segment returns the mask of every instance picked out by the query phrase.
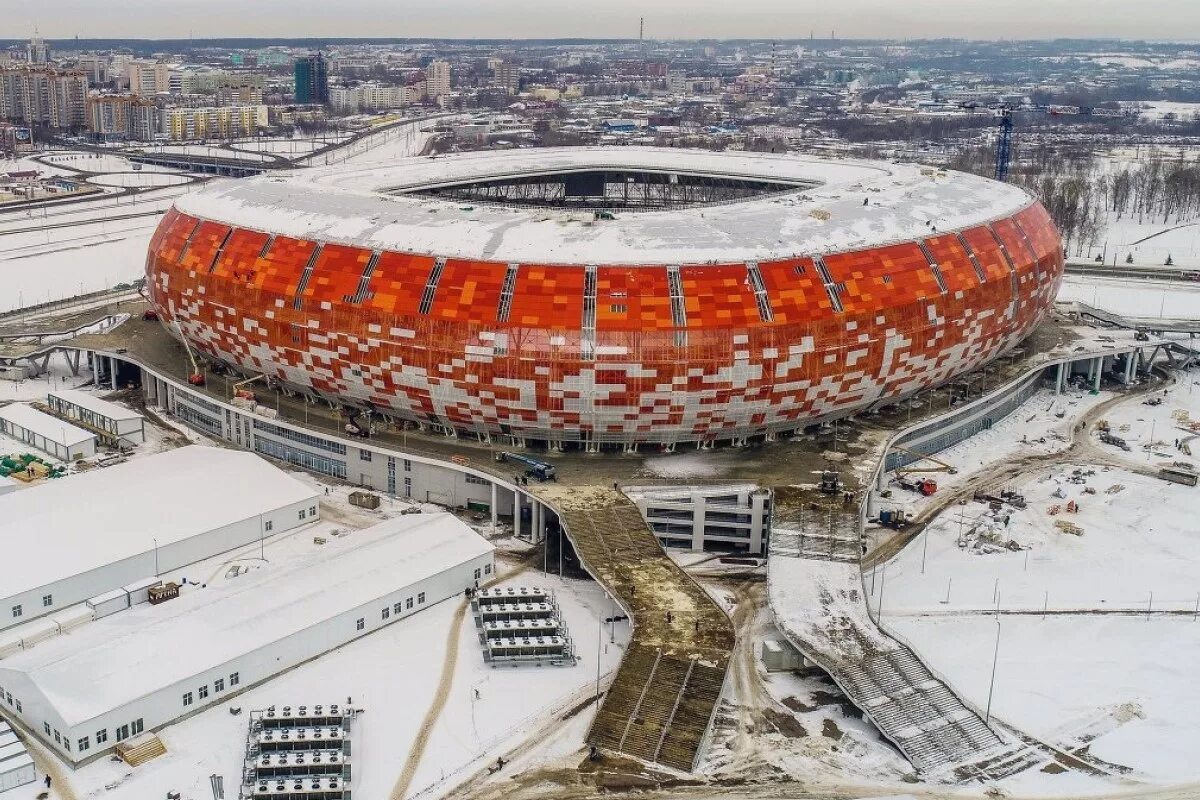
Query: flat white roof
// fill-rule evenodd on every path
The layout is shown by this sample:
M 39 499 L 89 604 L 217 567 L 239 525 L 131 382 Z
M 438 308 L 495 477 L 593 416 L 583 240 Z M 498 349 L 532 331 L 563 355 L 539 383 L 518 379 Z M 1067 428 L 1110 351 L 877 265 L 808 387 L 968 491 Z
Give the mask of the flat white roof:
M 227 662 L 380 597 L 493 551 L 493 546 L 450 513 L 399 516 L 372 527 L 330 539 L 326 546 L 229 579 L 212 582 L 204 589 L 186 588 L 179 598 L 157 605 L 143 604 L 79 628 L 0 661 L 0 676 L 9 671 L 23 673 L 38 687 L 68 725 L 75 725 Z
M 161 547 L 292 504 L 317 497 L 315 490 L 252 453 L 209 447 L 189 446 L 56 480 L 0 496 L 0 551 L 5 554 L 0 593 L 10 596 L 49 584 L 153 549 L 155 537 Z
M 47 439 L 68 448 L 95 439 L 95 435 L 72 424 L 23 403 L 13 403 L 0 409 L 0 417 L 10 422 Z
M 1020 211 L 1033 201 L 1022 189 L 965 173 L 877 161 L 823 159 L 809 156 L 625 146 L 620 147 L 542 148 L 410 158 L 360 168 L 340 166 L 211 183 L 174 201 L 184 213 L 245 228 L 364 247 L 479 260 L 543 264 L 680 265 L 778 259 L 879 245 L 977 225 Z M 635 169 L 770 180 L 801 184 L 796 190 L 714 205 L 653 211 L 614 210 L 614 220 L 594 221 L 592 211 L 494 204 L 403 194 L 428 185 L 594 169 Z
M 48 397 L 55 397 L 104 417 L 114 420 L 142 419 L 143 415 L 133 410 L 103 399 L 91 393 L 72 389 L 52 391 L 48 393 Z

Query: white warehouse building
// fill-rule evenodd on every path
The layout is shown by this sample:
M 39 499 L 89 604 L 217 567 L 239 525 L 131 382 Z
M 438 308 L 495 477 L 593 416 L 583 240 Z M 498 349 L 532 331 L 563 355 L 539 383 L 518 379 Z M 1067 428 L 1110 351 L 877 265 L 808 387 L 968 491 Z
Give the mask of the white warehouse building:
M 96 452 L 96 435 L 23 403 L 13 403 L 0 409 L 0 432 L 62 461 L 70 461 L 93 456 Z
M 51 391 L 47 398 L 47 404 L 51 411 L 65 419 L 77 422 L 91 429 L 102 432 L 102 437 L 107 441 L 117 441 L 124 445 L 136 445 L 145 442 L 145 419 L 138 412 L 103 399 L 91 393 L 72 389 Z
M 66 761 L 76 766 L 101 756 L 125 739 L 154 730 L 204 709 L 296 666 L 458 594 L 490 577 L 494 568 L 494 547 L 450 513 L 399 516 L 373 527 L 334 538 L 318 549 L 273 558 L 265 567 L 211 582 L 203 588 L 189 584 L 178 598 L 155 605 L 147 604 L 91 623 L 0 662 L 0 689 L 10 713 Z
M 103 594 L 249 544 L 320 518 L 317 491 L 256 455 L 219 448 L 189 446 L 54 481 L 0 496 L 0 551 L 5 554 L 6 571 L 0 587 L 0 630 L 83 602 Z

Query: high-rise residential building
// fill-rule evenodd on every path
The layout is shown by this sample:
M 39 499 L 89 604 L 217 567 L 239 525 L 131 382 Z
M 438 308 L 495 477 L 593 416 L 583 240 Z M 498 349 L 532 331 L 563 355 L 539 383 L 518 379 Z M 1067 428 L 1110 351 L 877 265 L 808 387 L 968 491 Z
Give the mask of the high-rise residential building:
M 125 76 L 127 80 L 129 91 L 134 94 L 147 97 L 170 92 L 170 80 L 172 65 L 165 62 L 139 59 L 132 59 L 125 63 Z
M 109 78 L 109 59 L 105 56 L 94 54 L 86 54 L 79 57 L 76 62 L 76 68 L 86 72 L 90 86 L 99 86 L 108 82 Z
M 85 73 L 78 70 L 61 70 L 48 64 L 14 66 L 0 69 L 0 117 L 33 125 L 41 125 L 60 130 L 83 128 L 87 123 L 86 102 L 89 82 Z
M 425 85 L 418 83 L 402 86 L 386 86 L 373 83 L 366 83 L 351 87 L 330 87 L 330 105 L 337 111 L 346 112 L 373 111 L 399 108 L 420 102 L 425 96 Z
M 100 95 L 94 94 L 88 99 L 89 129 L 96 138 L 104 140 L 121 140 L 150 141 L 160 132 L 161 126 L 159 110 L 153 101 L 130 93 Z
M 44 64 L 49 63 L 51 54 L 49 46 L 40 36 L 35 35 L 31 38 L 26 47 L 26 61 L 30 64 Z
M 451 90 L 451 75 L 450 64 L 443 60 L 433 60 L 426 69 L 425 80 L 426 93 L 429 98 L 434 99 L 449 94 Z
M 506 62 L 497 63 L 493 68 L 494 85 L 502 88 L 510 94 L 514 94 L 518 92 L 520 87 L 520 67 L 518 64 Z
M 259 129 L 268 125 L 268 114 L 266 105 L 231 106 L 187 108 L 169 107 L 162 110 L 162 130 L 171 140 L 228 139 L 255 135 Z
M 328 59 L 319 52 L 296 60 L 294 66 L 295 90 L 295 100 L 297 104 L 327 104 L 329 100 L 328 73 Z

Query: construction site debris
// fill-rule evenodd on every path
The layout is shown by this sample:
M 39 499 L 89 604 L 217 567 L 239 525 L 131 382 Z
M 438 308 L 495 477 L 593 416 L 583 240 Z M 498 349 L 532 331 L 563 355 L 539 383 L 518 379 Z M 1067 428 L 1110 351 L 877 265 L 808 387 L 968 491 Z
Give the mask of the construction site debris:
M 1057 520 L 1054 524 L 1056 529 L 1064 533 L 1065 533 L 1077 536 L 1082 536 L 1084 533 L 1084 529 L 1078 525 L 1066 520 Z

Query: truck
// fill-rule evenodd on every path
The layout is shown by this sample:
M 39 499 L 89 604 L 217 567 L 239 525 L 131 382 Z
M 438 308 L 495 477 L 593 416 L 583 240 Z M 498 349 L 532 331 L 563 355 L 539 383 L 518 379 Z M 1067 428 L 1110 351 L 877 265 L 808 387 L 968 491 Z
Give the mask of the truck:
M 910 477 L 906 475 L 897 475 L 896 482 L 901 488 L 927 496 L 932 496 L 937 490 L 937 482 L 930 478 Z
M 541 481 L 556 480 L 556 473 L 554 465 L 536 459 L 525 455 L 509 452 L 500 452 L 496 457 L 498 461 L 516 463 L 522 467 L 526 476 L 535 478 Z

